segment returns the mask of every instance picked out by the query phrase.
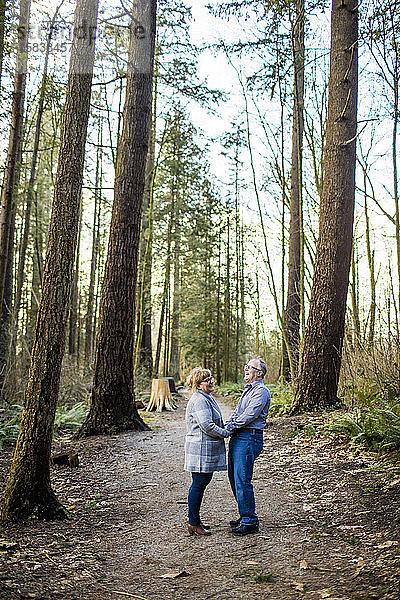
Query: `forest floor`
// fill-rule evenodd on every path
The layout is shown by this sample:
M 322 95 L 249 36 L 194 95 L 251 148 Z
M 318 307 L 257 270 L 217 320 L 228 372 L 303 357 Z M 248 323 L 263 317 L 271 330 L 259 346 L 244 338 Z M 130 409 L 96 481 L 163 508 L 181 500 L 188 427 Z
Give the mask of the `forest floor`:
M 186 498 L 190 477 L 183 471 L 184 415 L 186 400 L 182 398 L 176 411 L 150 416 L 152 431 L 127 433 L 111 437 L 97 437 L 66 444 L 79 450 L 80 467 L 54 467 L 53 486 L 59 498 L 71 512 L 71 520 L 56 522 L 32 521 L 0 528 L 0 600 L 110 600 L 114 599 L 159 600 L 261 599 L 280 600 L 400 600 L 400 479 L 388 479 L 383 470 L 376 469 L 376 457 L 366 454 L 354 456 L 346 446 L 335 445 L 329 438 L 306 436 L 320 416 L 312 415 L 271 419 L 265 432 L 263 453 L 256 462 L 254 482 L 261 532 L 241 538 L 231 535 L 227 522 L 237 515 L 225 473 L 216 473 L 206 492 L 202 510 L 203 521 L 212 525 L 211 537 L 189 536 L 186 527 Z M 3 490 L 11 458 L 11 449 L 0 452 L 0 486 Z M 231 408 L 221 400 L 224 416 L 230 415 Z

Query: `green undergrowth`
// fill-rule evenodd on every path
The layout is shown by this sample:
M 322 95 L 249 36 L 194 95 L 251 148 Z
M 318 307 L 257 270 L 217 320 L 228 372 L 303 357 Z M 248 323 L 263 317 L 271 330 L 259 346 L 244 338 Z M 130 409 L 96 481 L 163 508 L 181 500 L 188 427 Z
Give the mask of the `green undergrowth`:
M 343 393 L 346 401 L 351 408 L 347 412 L 333 415 L 326 428 L 328 432 L 337 435 L 354 446 L 358 446 L 370 451 L 381 453 L 400 452 L 400 395 L 399 382 L 391 379 L 381 381 L 361 379 L 344 386 Z
M 71 433 L 78 429 L 86 417 L 89 408 L 87 402 L 82 401 L 75 403 L 72 407 L 69 405 L 64 405 L 57 408 L 55 417 L 54 430 L 54 434 Z M 18 435 L 22 410 L 22 406 L 15 404 L 6 409 L 2 409 L 0 413 L 0 449 L 5 444 L 10 443 L 12 444 L 16 442 Z
M 292 387 L 288 385 L 283 385 L 279 383 L 267 384 L 267 386 L 271 393 L 271 403 L 269 413 L 269 417 L 276 417 L 287 416 L 291 409 L 294 397 L 294 391 Z M 236 404 L 242 394 L 244 387 L 244 383 L 226 382 L 220 386 L 216 386 L 216 390 L 218 394 L 227 398 L 232 404 Z
M 253 581 L 257 583 L 270 583 L 276 581 L 276 575 L 270 572 L 266 572 L 260 567 L 254 565 L 243 568 L 240 572 L 235 573 L 234 577 L 244 579 L 248 579 Z
M 293 404 L 294 398 L 294 388 L 287 384 L 286 385 L 278 383 L 273 384 L 268 384 L 267 386 L 271 393 L 271 403 L 269 413 L 269 417 L 279 417 L 288 416 L 291 410 Z
M 225 397 L 235 402 L 238 401 L 242 393 L 245 384 L 241 384 L 233 382 L 226 382 L 218 386 L 216 386 L 216 390 L 217 394 Z
M 400 402 L 395 405 L 390 407 L 385 406 L 379 407 L 356 407 L 351 411 L 340 415 L 334 416 L 327 426 L 327 431 L 338 435 L 355 445 L 359 445 L 368 450 L 386 453 L 396 451 L 400 451 Z
M 18 436 L 20 421 L 20 416 L 22 409 L 21 405 L 14 404 L 8 409 L 2 409 L 0 413 L 0 450 L 5 443 L 15 443 Z

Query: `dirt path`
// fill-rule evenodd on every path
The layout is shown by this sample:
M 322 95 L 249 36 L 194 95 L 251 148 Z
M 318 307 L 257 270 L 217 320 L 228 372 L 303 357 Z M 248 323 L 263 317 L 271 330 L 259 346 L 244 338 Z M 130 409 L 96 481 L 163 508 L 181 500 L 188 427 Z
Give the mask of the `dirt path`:
M 399 532 L 400 514 L 399 483 L 385 483 L 380 474 L 371 470 L 372 457 L 351 457 L 347 451 L 324 440 L 310 440 L 305 436 L 311 417 L 271 420 L 265 434 L 264 451 L 257 463 L 254 481 L 260 525 L 260 534 L 237 538 L 230 533 L 227 522 L 237 514 L 225 473 L 217 473 L 207 490 L 202 511 L 203 520 L 211 525 L 214 534 L 209 538 L 191 537 L 186 532 L 186 496 L 190 478 L 183 470 L 184 410 L 186 402 L 182 399 L 176 412 L 153 416 L 152 432 L 132 432 L 110 438 L 101 437 L 79 442 L 80 469 L 60 468 L 54 472 L 54 488 L 73 514 L 71 521 L 59 523 L 32 522 L 0 529 L 0 598 L 6 600 L 34 599 L 39 600 L 108 600 L 121 598 L 202 600 L 234 598 L 284 600 L 319 600 L 325 598 L 332 600 L 398 600 L 400 596 L 399 577 L 400 557 Z M 4 455 L 0 464 L 3 485 L 10 458 Z M 179 578 L 161 578 L 178 572 L 184 572 Z M 228 416 L 231 409 L 223 404 L 223 412 Z M 287 436 L 296 428 L 297 438 Z

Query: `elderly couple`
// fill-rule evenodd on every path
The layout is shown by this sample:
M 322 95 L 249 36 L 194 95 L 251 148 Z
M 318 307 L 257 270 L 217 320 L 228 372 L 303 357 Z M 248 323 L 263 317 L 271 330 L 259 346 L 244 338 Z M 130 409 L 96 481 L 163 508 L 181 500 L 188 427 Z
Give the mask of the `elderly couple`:
M 230 437 L 228 457 L 228 478 L 238 506 L 239 519 L 230 521 L 231 532 L 238 537 L 259 531 L 259 527 L 252 483 L 254 461 L 262 451 L 263 443 L 263 433 L 270 404 L 271 396 L 263 381 L 267 369 L 264 361 L 259 357 L 250 360 L 244 367 L 244 378 L 246 385 L 236 408 L 224 427 L 221 411 L 212 395 L 214 388 L 214 379 L 209 370 L 198 367 L 192 370 L 187 379 L 186 384 L 192 393 L 186 409 L 185 469 L 193 474 L 188 496 L 188 516 L 187 527 L 191 535 L 210 535 L 210 528 L 202 523 L 200 516 L 200 508 L 205 489 L 210 482 L 214 471 L 226 470 L 226 454 L 224 438 Z

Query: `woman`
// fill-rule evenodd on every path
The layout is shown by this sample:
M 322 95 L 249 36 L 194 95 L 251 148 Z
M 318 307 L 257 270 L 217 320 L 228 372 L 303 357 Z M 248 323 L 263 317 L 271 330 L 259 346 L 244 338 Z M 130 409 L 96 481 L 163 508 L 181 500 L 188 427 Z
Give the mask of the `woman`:
M 188 496 L 188 520 L 187 525 L 190 535 L 210 535 L 210 529 L 202 523 L 200 517 L 200 508 L 205 489 L 210 482 L 214 471 L 222 471 L 227 469 L 225 445 L 224 438 L 229 437 L 230 433 L 224 428 L 221 411 L 211 394 L 214 390 L 214 379 L 208 369 L 197 367 L 190 372 L 185 383 L 192 394 L 186 408 L 186 417 L 187 433 L 185 443 L 185 470 L 192 473 L 192 482 Z

